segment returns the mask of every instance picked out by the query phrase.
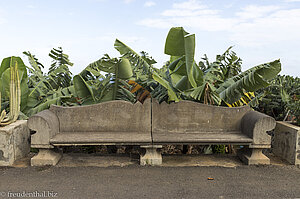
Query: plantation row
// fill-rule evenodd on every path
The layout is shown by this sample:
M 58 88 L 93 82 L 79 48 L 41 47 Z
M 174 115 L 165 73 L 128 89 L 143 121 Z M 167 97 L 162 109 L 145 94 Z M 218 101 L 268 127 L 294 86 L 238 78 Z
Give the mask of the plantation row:
M 299 78 L 277 75 L 281 70 L 281 65 L 279 60 L 259 65 L 243 72 L 241 70 L 242 60 L 229 48 L 221 55 L 217 55 L 215 61 L 210 62 L 205 55 L 199 62 L 195 62 L 195 34 L 190 34 L 180 27 L 171 28 L 166 39 L 165 48 L 165 54 L 170 55 L 170 59 L 159 69 L 153 67 L 156 61 L 145 52 L 137 53 L 117 39 L 113 47 L 120 52 L 120 58 L 112 58 L 106 54 L 98 60 L 90 64 L 80 73 L 73 76 L 69 69 L 73 64 L 61 48 L 51 50 L 49 55 L 53 61 L 47 73 L 43 72 L 44 67 L 35 56 L 28 52 L 23 52 L 28 58 L 30 66 L 26 66 L 20 57 L 11 57 L 3 59 L 0 69 L 0 90 L 2 94 L 1 113 L 5 110 L 9 112 L 14 109 L 10 102 L 10 98 L 19 96 L 17 91 L 13 96 L 11 84 L 13 77 L 11 70 L 17 67 L 17 80 L 15 84 L 19 83 L 20 105 L 20 120 L 48 108 L 52 104 L 67 106 L 73 106 L 93 104 L 111 100 L 125 100 L 133 103 L 137 101 L 143 102 L 148 97 L 156 98 L 160 102 L 175 102 L 183 100 L 190 100 L 202 103 L 220 106 L 239 106 L 248 104 L 278 119 L 283 119 L 288 115 L 292 115 L 295 119 L 299 118 L 299 94 L 300 83 Z

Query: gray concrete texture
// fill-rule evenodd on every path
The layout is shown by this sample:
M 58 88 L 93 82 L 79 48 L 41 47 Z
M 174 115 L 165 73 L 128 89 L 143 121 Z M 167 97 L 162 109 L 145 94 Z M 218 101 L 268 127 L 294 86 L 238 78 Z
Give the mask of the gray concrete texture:
M 300 127 L 290 124 L 286 122 L 276 122 L 276 126 L 274 134 L 273 149 L 273 153 L 282 158 L 286 160 L 290 163 L 296 165 L 300 165 Z
M 164 102 L 160 104 L 155 100 L 153 100 L 152 106 L 152 110 L 153 120 L 152 118 L 153 133 L 164 133 L 166 132 L 170 134 L 177 133 L 221 132 L 232 131 L 241 131 L 241 119 L 247 112 L 251 111 L 250 107 L 246 106 L 234 108 L 223 107 L 208 105 L 190 101 L 182 101 L 175 103 L 168 104 Z
M 2 127 L 0 127 L 0 166 L 8 166 L 13 165 L 13 164 L 16 160 L 24 157 L 27 156 L 30 150 L 30 141 L 29 143 L 30 136 L 30 132 L 28 127 L 27 126 L 27 121 L 25 120 L 19 120 L 9 125 Z
M 36 191 L 41 192 L 46 191 L 57 193 L 56 198 L 70 199 L 93 198 L 112 198 L 116 199 L 133 198 L 143 198 L 147 199 L 160 198 L 190 198 L 194 199 L 203 198 L 300 198 L 300 169 L 288 166 L 241 166 L 232 168 L 214 167 L 144 167 L 132 165 L 123 167 L 109 167 L 105 168 L 93 167 L 42 167 L 38 168 L 34 167 L 22 168 L 0 168 L 0 192 L 3 197 L 7 196 L 8 192 L 31 192 Z
M 52 112 L 48 110 L 44 110 L 44 111 L 38 113 L 32 116 L 28 119 L 28 126 L 31 130 L 36 132 L 31 136 L 31 147 L 34 148 L 54 148 L 50 143 L 50 139 L 54 136 L 59 133 L 59 121 L 56 115 Z
M 177 143 L 182 144 L 188 143 L 201 144 L 229 143 L 250 145 L 250 148 L 258 148 L 255 153 L 249 149 L 248 163 L 252 162 L 265 164 L 267 161 L 260 161 L 266 158 L 261 152 L 261 149 L 270 147 L 270 137 L 266 132 L 275 127 L 275 120 L 269 116 L 253 111 L 247 106 L 234 108 L 211 106 L 189 101 L 183 101 L 176 103 L 169 104 L 163 103 L 159 105 L 155 99 L 152 103 L 150 99 L 143 104 L 139 103 L 132 104 L 125 101 L 111 101 L 94 105 L 78 107 L 67 107 L 51 106 L 50 110 L 44 111 L 30 118 L 28 122 L 28 126 L 37 132 L 32 136 L 32 147 L 39 148 L 53 148 L 53 145 L 58 146 L 73 145 L 120 144 L 124 145 L 129 144 L 139 145 L 152 144 L 173 144 Z M 155 150 L 148 148 L 145 158 L 141 157 L 142 164 L 149 162 L 162 162 Z M 50 150 L 47 156 L 44 155 L 39 157 L 51 157 L 46 162 L 53 162 L 54 157 Z M 255 159 L 259 159 L 250 162 L 250 158 Z
M 245 134 L 254 139 L 250 147 L 253 148 L 270 148 L 271 140 L 271 136 L 267 135 L 267 131 L 270 131 L 274 129 L 276 125 L 276 123 L 275 119 L 262 113 L 256 111 L 252 111 L 244 115 L 241 125 L 243 134 Z
M 112 101 L 100 103 L 95 105 L 68 107 L 51 106 L 50 111 L 56 114 L 60 122 L 60 132 L 112 132 L 137 132 L 142 134 L 145 133 L 149 134 L 151 131 L 151 104 L 149 99 L 143 104 L 138 102 L 134 104 L 126 101 L 116 100 L 117 101 Z

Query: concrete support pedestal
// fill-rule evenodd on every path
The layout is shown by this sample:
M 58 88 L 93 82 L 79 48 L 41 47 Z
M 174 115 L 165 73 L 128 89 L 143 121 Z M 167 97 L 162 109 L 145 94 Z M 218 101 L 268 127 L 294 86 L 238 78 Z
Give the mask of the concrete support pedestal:
M 146 152 L 143 156 L 141 153 L 140 160 L 140 165 L 152 165 L 150 166 L 161 165 L 162 163 L 162 158 L 161 151 L 162 145 L 149 145 L 147 146 L 141 146 L 142 149 L 143 147 L 146 151 Z
M 35 156 L 31 158 L 31 166 L 40 166 L 53 165 L 53 166 L 57 164 L 61 158 L 63 156 L 59 153 L 54 151 L 55 150 L 49 149 L 39 149 L 39 153 Z
M 243 147 L 245 148 L 239 150 L 238 152 L 238 156 L 242 161 L 248 165 L 257 165 L 261 164 L 268 165 L 270 164 L 270 159 L 262 153 L 263 148 L 250 148 L 247 146 Z

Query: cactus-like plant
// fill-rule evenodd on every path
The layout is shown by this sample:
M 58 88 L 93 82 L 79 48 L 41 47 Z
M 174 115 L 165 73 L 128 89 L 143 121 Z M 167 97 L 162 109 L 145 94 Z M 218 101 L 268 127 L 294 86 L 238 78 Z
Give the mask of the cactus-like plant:
M 18 118 L 20 111 L 21 94 L 20 83 L 18 68 L 18 65 L 16 61 L 14 65 L 12 60 L 11 59 L 10 72 L 10 77 L 11 75 L 10 82 L 10 96 L 9 101 L 10 107 L 8 115 L 5 110 L 2 111 L 0 117 L 0 126 L 4 126 L 9 124 L 15 122 Z M 0 112 L 1 110 L 1 91 L 0 93 Z

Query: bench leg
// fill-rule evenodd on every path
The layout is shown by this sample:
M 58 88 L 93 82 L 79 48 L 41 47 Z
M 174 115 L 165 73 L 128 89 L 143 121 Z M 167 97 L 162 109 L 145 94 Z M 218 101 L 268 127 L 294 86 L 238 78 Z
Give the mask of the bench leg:
M 31 166 L 40 166 L 53 165 L 53 166 L 57 164 L 61 158 L 63 156 L 59 153 L 54 151 L 55 150 L 49 149 L 39 149 L 39 151 L 37 155 L 31 158 Z
M 161 151 L 157 150 L 162 148 L 162 146 L 160 145 L 150 145 L 148 146 L 142 146 L 140 147 L 146 149 L 146 153 L 145 154 L 140 156 L 140 165 L 150 165 L 152 166 L 157 165 L 161 165 L 162 163 L 162 158 Z
M 262 153 L 263 148 L 250 148 L 245 146 L 244 148 L 239 150 L 237 154 L 238 154 L 238 156 L 242 161 L 248 165 L 257 165 L 262 164 L 269 165 L 270 163 L 270 159 Z

